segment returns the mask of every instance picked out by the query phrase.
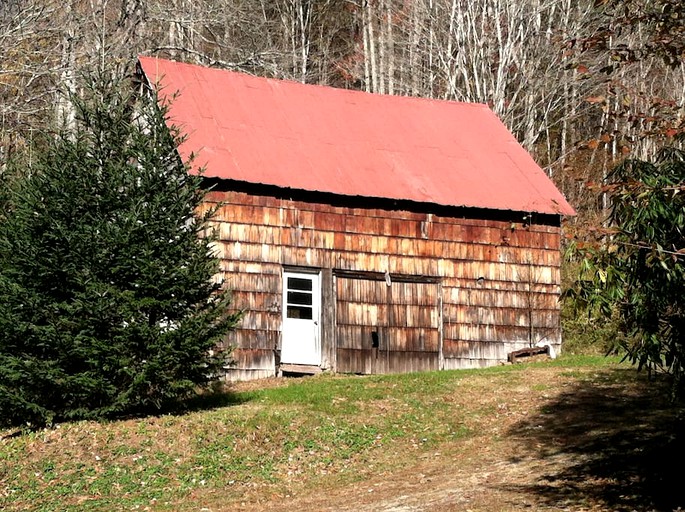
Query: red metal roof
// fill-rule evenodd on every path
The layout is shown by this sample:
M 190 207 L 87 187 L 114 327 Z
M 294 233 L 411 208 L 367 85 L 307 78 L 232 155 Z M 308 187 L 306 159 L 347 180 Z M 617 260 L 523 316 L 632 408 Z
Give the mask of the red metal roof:
M 255 77 L 250 75 L 141 56 L 139 62 L 150 84 L 156 85 L 162 94 L 180 93 L 170 107 L 170 122 L 180 127 L 188 137 L 179 149 L 183 159 L 196 152 L 197 164 L 206 166 L 206 176 L 301 190 L 326 192 L 343 195 L 407 200 L 445 205 L 569 215 L 576 213 L 551 181 L 491 110 L 485 105 L 376 94 Z

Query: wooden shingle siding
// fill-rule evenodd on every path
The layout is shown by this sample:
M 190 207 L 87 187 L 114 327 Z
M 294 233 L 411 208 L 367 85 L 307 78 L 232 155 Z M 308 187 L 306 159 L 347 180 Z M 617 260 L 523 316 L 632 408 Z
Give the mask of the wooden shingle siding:
M 338 349 L 338 357 L 344 362 L 345 368 L 336 370 L 340 372 L 363 374 L 400 373 L 435 370 L 439 370 L 439 362 L 433 353 L 415 352 L 393 352 L 385 353 L 378 349 L 351 350 L 347 349 Z
M 440 337 L 439 290 L 438 283 L 407 282 L 357 278 L 353 276 L 338 276 L 336 281 L 337 371 L 355 373 L 375 373 L 402 372 L 407 365 L 412 371 L 438 368 Z M 360 365 L 360 361 L 364 361 L 364 355 L 368 356 L 371 362 Z
M 282 314 L 282 274 L 284 268 L 310 268 L 329 272 L 323 281 L 323 367 L 342 372 L 373 373 L 484 366 L 504 361 L 508 352 L 540 342 L 559 347 L 560 226 L 550 221 L 526 224 L 524 214 L 502 213 L 490 219 L 379 208 L 348 207 L 265 194 L 215 190 L 210 193 L 210 200 L 220 203 L 214 224 L 219 238 L 214 247 L 221 259 L 221 274 L 234 295 L 233 307 L 245 312 L 241 326 L 226 341 L 234 345 L 238 367 L 260 374 L 275 373 L 279 355 Z M 378 347 L 372 346 L 372 332 L 378 335 Z

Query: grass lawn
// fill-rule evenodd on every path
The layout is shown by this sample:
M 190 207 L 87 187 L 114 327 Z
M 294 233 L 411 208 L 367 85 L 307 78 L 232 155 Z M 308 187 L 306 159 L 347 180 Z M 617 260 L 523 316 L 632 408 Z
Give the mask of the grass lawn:
M 86 422 L 69 423 L 36 432 L 0 432 L 0 510 L 271 510 L 530 510 L 665 510 L 680 504 L 679 488 L 662 496 L 671 482 L 668 471 L 655 474 L 650 465 L 684 454 L 681 432 L 682 410 L 662 399 L 663 383 L 646 383 L 646 377 L 610 358 L 568 357 L 559 360 L 473 370 L 385 376 L 322 376 L 239 384 L 227 393 L 204 397 L 186 414 L 98 423 Z M 401 498 L 403 509 L 393 504 Z

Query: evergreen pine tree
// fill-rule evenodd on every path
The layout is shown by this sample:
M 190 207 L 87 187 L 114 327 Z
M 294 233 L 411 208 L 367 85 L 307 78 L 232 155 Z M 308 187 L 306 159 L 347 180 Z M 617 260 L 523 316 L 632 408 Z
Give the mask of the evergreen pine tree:
M 84 93 L 71 99 L 76 113 L 75 126 L 42 140 L 10 199 L 11 208 L 0 226 L 0 423 L 41 425 L 65 419 L 98 418 L 156 409 L 190 395 L 217 375 L 227 355 L 214 353 L 217 344 L 238 319 L 227 313 L 229 297 L 212 277 L 218 270 L 208 226 L 212 212 L 203 207 L 202 178 L 181 161 L 176 150 L 181 139 L 178 129 L 166 127 L 167 110 L 152 93 L 134 98 L 130 86 L 109 78 L 90 79 Z

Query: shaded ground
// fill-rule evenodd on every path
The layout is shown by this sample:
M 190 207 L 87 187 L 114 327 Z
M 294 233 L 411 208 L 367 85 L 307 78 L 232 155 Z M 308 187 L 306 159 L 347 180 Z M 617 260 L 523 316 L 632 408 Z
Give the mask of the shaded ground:
M 476 435 L 451 445 L 442 445 L 435 452 L 423 454 L 413 462 L 399 469 L 371 470 L 357 483 L 327 488 L 323 486 L 313 491 L 267 499 L 247 494 L 245 502 L 233 506 L 209 505 L 206 510 L 253 510 L 316 511 L 320 510 L 405 512 L 412 511 L 493 511 L 522 510 L 613 511 L 672 511 L 685 506 L 685 488 L 683 484 L 685 452 L 684 410 L 669 403 L 661 385 L 636 380 L 632 369 L 586 370 L 566 373 L 554 368 L 535 372 L 535 383 L 507 391 L 506 396 L 476 392 L 454 398 L 457 406 L 460 400 L 496 409 L 497 413 L 474 418 L 470 427 Z M 387 454 L 390 462 L 394 454 Z
M 619 375 L 627 370 L 613 370 L 605 375 L 603 382 L 595 380 L 592 386 L 582 382 L 554 397 L 536 414 L 514 426 L 509 433 L 513 441 L 524 445 L 535 439 L 535 445 L 526 451 L 524 457 L 535 461 L 540 468 L 538 482 L 508 484 L 510 490 L 535 496 L 542 504 L 556 507 L 564 505 L 576 508 L 589 503 L 602 504 L 613 510 L 672 510 L 685 505 L 684 481 L 685 435 L 683 410 L 669 403 L 661 386 L 626 387 Z

